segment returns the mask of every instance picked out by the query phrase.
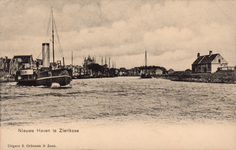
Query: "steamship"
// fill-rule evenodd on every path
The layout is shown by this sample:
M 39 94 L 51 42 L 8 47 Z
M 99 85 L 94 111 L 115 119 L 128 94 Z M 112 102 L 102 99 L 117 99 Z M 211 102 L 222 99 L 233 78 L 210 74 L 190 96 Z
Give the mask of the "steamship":
M 58 66 L 54 64 L 56 64 L 54 60 L 54 28 L 56 29 L 54 24 L 55 24 L 53 17 L 53 11 L 51 11 L 52 19 L 52 40 L 53 62 L 51 66 L 50 61 L 50 44 L 48 43 L 42 43 L 42 66 L 39 66 L 39 62 L 36 62 L 36 69 L 33 65 L 27 68 L 23 67 L 19 70 L 16 72 L 15 79 L 17 81 L 18 85 L 33 86 L 41 86 L 39 85 L 47 86 L 51 86 L 53 82 L 54 83 L 58 83 L 60 86 L 64 86 L 71 83 L 72 77 L 72 69 L 68 69 L 64 67 L 65 66 L 64 61 L 64 56 L 63 59 L 63 66 Z
M 68 70 L 69 69 L 60 68 L 53 70 L 47 67 L 42 67 L 42 68 L 37 70 L 31 69 L 24 69 L 17 71 L 15 78 L 15 80 L 19 83 L 17 83 L 18 85 L 33 86 L 41 86 L 39 85 L 47 86 L 51 86 L 53 82 L 54 83 L 58 83 L 60 86 L 64 86 L 71 83 L 72 78 L 70 74 L 72 74 L 72 71 Z

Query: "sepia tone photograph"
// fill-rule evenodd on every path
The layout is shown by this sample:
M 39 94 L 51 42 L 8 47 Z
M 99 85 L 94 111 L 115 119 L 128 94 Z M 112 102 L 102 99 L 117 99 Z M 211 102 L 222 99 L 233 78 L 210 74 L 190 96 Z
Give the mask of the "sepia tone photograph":
M 87 0 L 0 0 L 0 150 L 45 150 L 116 149 L 154 149 L 158 150 L 187 149 L 210 150 L 214 149 L 235 150 L 236 146 L 236 11 L 236 0 Z

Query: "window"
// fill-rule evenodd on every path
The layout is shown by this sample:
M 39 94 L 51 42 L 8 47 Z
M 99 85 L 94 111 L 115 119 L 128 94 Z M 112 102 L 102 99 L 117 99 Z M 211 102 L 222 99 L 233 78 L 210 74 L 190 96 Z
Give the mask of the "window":
M 221 61 L 222 60 L 218 59 L 218 62 L 221 63 Z

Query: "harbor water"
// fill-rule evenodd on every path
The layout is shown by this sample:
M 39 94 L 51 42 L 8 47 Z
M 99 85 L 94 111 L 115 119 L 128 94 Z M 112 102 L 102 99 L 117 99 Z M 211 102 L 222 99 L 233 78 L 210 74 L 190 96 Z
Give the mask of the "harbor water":
M 1 83 L 1 129 L 14 133 L 20 128 L 52 127 L 61 127 L 78 128 L 83 136 L 83 131 L 87 131 L 87 135 L 79 138 L 84 138 L 83 144 L 79 148 L 128 148 L 124 146 L 127 139 L 134 139 L 134 134 L 137 139 L 129 144 L 129 148 L 137 148 L 134 143 L 142 141 L 145 142 L 144 138 L 147 137 L 161 140 L 162 144 L 155 145 L 152 140 L 146 141 L 150 148 L 165 148 L 164 143 L 169 143 L 166 138 L 162 139 L 163 136 L 167 137 L 175 134 L 176 138 L 169 139 L 175 147 L 184 148 L 192 148 L 176 141 L 178 136 L 177 131 L 182 136 L 182 140 L 187 139 L 195 129 L 202 132 L 204 128 L 212 131 L 208 134 L 209 138 L 216 137 L 216 133 L 212 135 L 211 133 L 219 129 L 225 129 L 225 125 L 230 129 L 221 134 L 222 138 L 227 135 L 231 138 L 228 142 L 228 149 L 236 146 L 233 141 L 236 141 L 236 129 L 234 128 L 236 124 L 236 99 L 235 84 L 200 83 L 188 82 L 177 82 L 161 79 L 141 79 L 138 77 L 118 77 L 114 78 L 84 79 L 73 80 L 69 86 L 63 87 L 51 86 L 53 87 L 37 87 L 17 86 L 15 82 Z M 114 138 L 119 141 L 115 147 L 105 147 L 107 140 Z M 94 142 L 89 146 L 87 145 L 85 137 L 89 138 Z M 67 146 L 57 142 L 57 147 L 62 148 Z M 215 148 L 225 148 L 223 144 Z M 100 140 L 97 136 L 105 134 Z M 121 135 L 128 135 L 122 140 Z M 102 138 L 106 141 L 101 145 Z M 97 143 L 92 140 L 97 139 Z M 204 146 L 209 146 L 206 142 Z M 154 136 L 158 134 L 158 138 Z M 74 147 L 79 146 L 75 144 Z M 88 132 L 93 131 L 93 133 Z

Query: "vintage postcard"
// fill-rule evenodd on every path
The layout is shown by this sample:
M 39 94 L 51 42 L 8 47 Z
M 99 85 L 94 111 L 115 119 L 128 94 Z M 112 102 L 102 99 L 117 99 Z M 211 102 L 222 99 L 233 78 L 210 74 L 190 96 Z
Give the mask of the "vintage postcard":
M 1 109 L 0 128 L 0 150 L 68 150 L 95 149 L 220 149 L 236 149 L 236 31 L 236 0 L 207 0 L 201 1 L 193 0 L 69 0 L 0 0 L 0 104 Z

